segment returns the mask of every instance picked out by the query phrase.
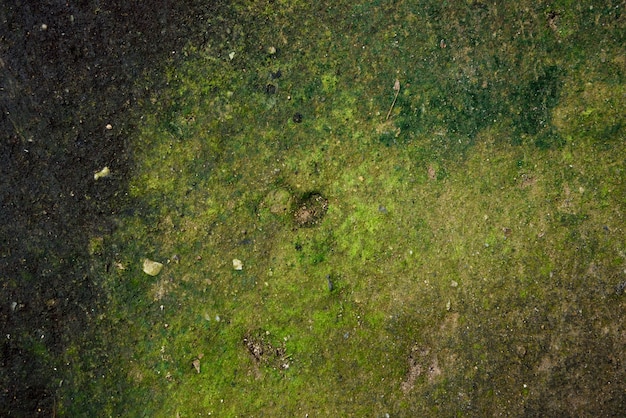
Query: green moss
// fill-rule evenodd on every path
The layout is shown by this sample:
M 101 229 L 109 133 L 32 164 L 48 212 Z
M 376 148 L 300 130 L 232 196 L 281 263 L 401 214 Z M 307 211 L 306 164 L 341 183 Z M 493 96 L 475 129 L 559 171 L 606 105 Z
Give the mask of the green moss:
M 395 415 L 525 415 L 527 406 L 548 401 L 572 413 L 569 397 L 575 388 L 548 378 L 553 371 L 566 369 L 568 360 L 601 346 L 577 335 L 603 334 L 603 340 L 618 344 L 623 302 L 597 296 L 613 291 L 623 266 L 621 231 L 625 190 L 619 101 L 623 91 L 622 75 L 600 80 L 601 63 L 584 58 L 589 44 L 570 46 L 587 11 L 564 11 L 561 31 L 547 29 L 545 8 L 529 4 L 499 5 L 398 2 L 392 12 L 384 4 L 333 3 L 332 7 L 283 2 L 279 5 L 260 3 L 233 6 L 245 11 L 231 29 L 248 35 L 200 49 L 189 48 L 189 61 L 169 73 L 170 88 L 161 91 L 133 144 L 137 166 L 129 187 L 138 209 L 123 216 L 118 231 L 101 242 L 93 255 L 111 260 L 104 281 L 109 303 L 97 347 L 109 353 L 118 374 L 85 389 L 113 416 L 129 403 L 135 415 L 165 416 L 210 413 L 214 415 Z M 328 199 L 328 211 L 316 224 L 298 228 L 293 219 L 294 206 L 314 190 Z M 146 256 L 166 264 L 158 277 L 144 275 L 139 262 Z M 279 68 L 282 74 L 271 97 L 262 90 Z M 389 120 L 384 120 L 393 99 L 396 76 L 402 86 Z M 621 370 L 605 371 L 612 381 L 623 381 Z M 590 313 L 583 328 L 575 319 L 578 311 Z M 610 388 L 600 398 L 613 409 Z M 581 385 L 595 381 L 596 375 L 584 374 Z M 615 51 L 623 47 L 609 38 L 603 38 Z M 243 270 L 233 269 L 233 258 L 243 261 Z M 192 367 L 194 359 L 200 359 L 201 374 Z M 303 114 L 301 124 L 291 119 L 295 112 Z M 119 387 L 121 397 L 107 395 Z M 236 51 L 231 61 L 223 51 Z

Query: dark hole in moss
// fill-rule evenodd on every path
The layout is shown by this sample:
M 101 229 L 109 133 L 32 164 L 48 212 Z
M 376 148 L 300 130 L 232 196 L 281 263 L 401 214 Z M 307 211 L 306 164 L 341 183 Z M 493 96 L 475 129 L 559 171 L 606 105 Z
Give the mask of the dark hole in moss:
M 305 194 L 298 204 L 297 204 L 293 214 L 294 220 L 297 226 L 302 227 L 311 227 L 317 225 L 322 220 L 326 213 L 328 208 L 328 200 L 320 194 L 315 192 Z

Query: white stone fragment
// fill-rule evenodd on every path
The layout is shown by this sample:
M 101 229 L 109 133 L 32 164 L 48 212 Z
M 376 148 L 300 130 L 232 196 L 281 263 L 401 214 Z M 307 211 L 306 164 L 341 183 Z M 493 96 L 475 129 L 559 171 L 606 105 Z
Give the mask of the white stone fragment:
M 163 264 L 159 262 L 150 260 L 150 259 L 145 258 L 143 262 L 143 272 L 151 276 L 157 276 L 161 271 L 163 267 Z
M 110 175 L 110 170 L 107 165 L 101 170 L 99 171 L 94 174 L 94 180 L 97 180 L 101 178 L 104 178 Z

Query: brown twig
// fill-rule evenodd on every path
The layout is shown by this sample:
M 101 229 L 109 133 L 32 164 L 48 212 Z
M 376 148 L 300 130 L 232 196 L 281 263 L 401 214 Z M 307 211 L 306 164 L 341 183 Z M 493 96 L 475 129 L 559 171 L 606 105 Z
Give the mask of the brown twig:
M 392 103 L 388 112 L 386 116 L 385 121 L 387 121 L 388 120 L 395 105 L 397 98 L 399 94 L 400 88 L 400 83 L 398 79 L 396 79 L 394 85 L 394 91 L 396 92 Z

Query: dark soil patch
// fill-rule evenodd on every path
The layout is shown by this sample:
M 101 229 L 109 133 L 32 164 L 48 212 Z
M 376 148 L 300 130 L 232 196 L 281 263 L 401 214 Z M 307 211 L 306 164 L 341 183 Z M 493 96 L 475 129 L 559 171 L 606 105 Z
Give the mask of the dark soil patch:
M 309 193 L 304 196 L 296 206 L 294 213 L 294 220 L 297 226 L 302 227 L 309 227 L 316 226 L 324 217 L 328 209 L 328 200 L 318 193 Z
M 112 218 L 123 209 L 125 182 L 132 158 L 127 149 L 127 141 L 135 119 L 132 115 L 133 106 L 159 87 L 157 81 L 144 89 L 138 87 L 137 78 L 152 74 L 158 80 L 158 68 L 177 57 L 183 45 L 190 41 L 201 43 L 214 34 L 206 28 L 207 19 L 221 8 L 213 2 L 188 1 L 158 3 L 112 1 L 104 3 L 96 1 L 72 2 L 53 0 L 34 2 L 11 0 L 0 5 L 0 179 L 0 297 L 4 301 L 0 308 L 0 327 L 2 334 L 0 373 L 0 416 L 54 416 L 54 392 L 63 376 L 63 364 L 58 357 L 72 341 L 80 341 L 89 331 L 89 320 L 98 312 L 99 294 L 98 277 L 88 270 L 88 236 L 110 232 L 113 226 Z M 113 178 L 94 181 L 92 174 L 107 165 L 114 174 Z
M 272 342 L 269 334 L 261 330 L 257 330 L 256 332 L 249 333 L 243 338 L 243 342 L 252 360 L 257 364 L 262 364 L 275 369 L 279 369 L 283 370 L 289 368 L 289 359 L 286 353 L 284 343 L 276 343 Z

